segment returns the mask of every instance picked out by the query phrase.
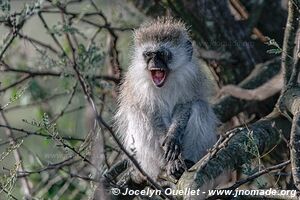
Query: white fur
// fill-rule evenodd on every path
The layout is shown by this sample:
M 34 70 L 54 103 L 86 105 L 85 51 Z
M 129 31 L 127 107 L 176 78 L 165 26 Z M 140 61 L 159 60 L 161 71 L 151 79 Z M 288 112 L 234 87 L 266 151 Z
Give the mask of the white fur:
M 141 46 L 135 47 L 135 52 L 133 53 L 132 64 L 129 68 L 124 81 L 120 89 L 119 106 L 116 116 L 115 116 L 118 133 L 123 137 L 126 148 L 131 151 L 135 155 L 141 166 L 151 177 L 157 177 L 166 164 L 163 158 L 163 150 L 161 146 L 161 142 L 165 135 L 167 129 L 170 125 L 172 112 L 176 104 L 193 101 L 191 115 L 183 137 L 183 157 L 195 162 L 199 160 L 216 141 L 217 137 L 215 133 L 216 117 L 206 101 L 206 84 L 207 80 L 198 65 L 194 60 L 189 60 L 184 46 L 175 46 L 169 43 L 160 45 L 148 43 Z M 171 70 L 163 87 L 157 88 L 152 82 L 150 74 L 146 67 L 142 54 L 143 50 L 151 48 L 153 50 L 161 47 L 163 46 L 172 52 L 173 58 L 169 66 Z M 150 118 L 155 113 L 163 118 L 163 122 L 166 128 L 165 130 L 161 130 Z

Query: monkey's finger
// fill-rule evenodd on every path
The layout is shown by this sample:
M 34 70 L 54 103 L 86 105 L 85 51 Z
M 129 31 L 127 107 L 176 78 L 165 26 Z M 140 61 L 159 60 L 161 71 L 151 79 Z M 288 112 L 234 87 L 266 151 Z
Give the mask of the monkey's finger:
M 179 160 L 181 164 L 181 166 L 184 171 L 188 169 L 185 163 L 182 159 L 179 158 Z
M 166 160 L 169 161 L 172 159 L 172 155 L 174 151 L 174 145 L 170 145 L 169 147 L 168 145 L 168 148 L 166 152 Z
M 182 160 L 178 160 L 177 163 L 177 171 L 180 171 L 178 172 L 183 173 L 184 171 L 184 166 L 182 162 L 180 161 Z
M 176 167 L 175 165 L 176 169 L 176 173 L 182 173 L 184 171 L 182 165 L 178 160 L 176 163 Z
M 178 171 L 179 167 L 177 162 L 173 168 L 173 174 L 175 175 L 179 170 Z
M 171 161 L 175 160 L 178 156 L 179 155 L 178 148 L 176 149 L 177 144 L 176 146 L 175 144 L 175 147 L 174 145 L 172 149 L 169 153 L 169 157 L 167 158 L 170 162 Z
M 166 142 L 166 138 L 165 138 L 162 144 L 163 148 L 165 146 L 167 141 Z
M 175 167 L 176 171 L 178 171 L 180 167 L 179 166 L 179 162 L 177 161 L 175 161 Z
M 171 152 L 169 158 L 168 157 L 169 161 L 172 161 L 176 159 L 176 157 L 177 157 L 175 152 Z
M 179 145 L 175 145 L 175 154 L 177 159 L 181 151 L 181 149 Z
M 169 159 L 169 161 L 171 161 L 175 160 L 175 153 L 173 152 L 172 151 Z
M 166 148 L 164 155 L 164 160 L 165 158 L 168 162 L 167 158 L 168 156 L 168 150 Z
M 172 152 L 170 150 L 168 151 L 167 151 L 165 155 L 165 159 L 168 161 L 170 161 Z
M 162 146 L 169 146 L 170 144 L 171 142 L 172 144 L 172 139 L 168 136 L 166 136 L 162 144 Z
M 171 149 L 171 144 L 168 143 L 168 144 L 164 146 L 165 152 L 165 158 L 167 158 L 168 154 Z
M 180 146 L 176 144 L 172 144 L 172 147 L 169 149 L 167 150 L 171 151 L 171 156 L 167 158 L 168 162 L 169 160 L 173 160 L 177 159 L 181 151 L 181 150 Z

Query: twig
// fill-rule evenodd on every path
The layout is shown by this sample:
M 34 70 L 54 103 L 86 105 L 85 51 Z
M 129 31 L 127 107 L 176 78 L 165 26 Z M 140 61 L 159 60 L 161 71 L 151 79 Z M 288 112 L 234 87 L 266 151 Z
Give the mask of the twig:
M 255 179 L 263 175 L 272 171 L 280 169 L 285 167 L 292 162 L 289 160 L 282 163 L 278 164 L 274 166 L 269 167 L 263 170 L 259 171 L 244 179 L 239 180 L 233 185 L 227 188 L 223 188 L 223 190 L 234 190 L 241 186 L 242 185 Z
M 12 43 L 16 36 L 17 35 L 12 34 L 12 31 L 8 36 L 9 38 L 8 43 L 7 41 L 4 47 L 3 47 L 1 52 L 0 53 L 0 60 L 2 60 L 4 54 L 7 50 L 8 48 Z
M 7 195 L 15 200 L 18 200 L 17 197 L 16 197 L 13 195 L 0 185 L 0 190 L 4 191 Z
M 248 19 L 249 18 L 249 14 L 248 13 L 244 8 L 239 0 L 230 0 L 231 3 L 234 7 L 244 19 Z M 264 36 L 258 28 L 254 27 L 253 29 L 253 33 L 258 37 L 260 41 L 264 43 L 267 42 L 267 38 Z
M 74 158 L 74 156 L 71 156 L 66 159 L 57 163 L 49 164 L 45 167 L 34 171 L 17 171 L 18 173 L 17 177 L 20 178 L 28 176 L 34 174 L 38 174 L 47 171 L 51 170 L 55 170 L 59 169 L 63 167 L 69 166 L 73 164 L 81 161 L 81 159 L 73 160 Z
M 6 63 L 4 61 L 0 61 L 0 63 L 6 68 L 2 69 L 0 67 L 0 72 L 11 72 L 22 73 L 30 75 L 31 77 L 42 76 L 47 76 L 62 77 L 60 76 L 69 77 L 74 77 L 74 75 L 72 74 L 66 74 L 63 72 L 48 71 L 36 71 L 29 69 L 16 69 L 11 67 Z M 120 79 L 111 76 L 105 75 L 95 75 L 91 76 L 86 76 L 85 78 L 93 80 L 102 79 L 107 81 L 111 81 L 117 84 L 120 82 Z
M 34 136 L 39 136 L 49 138 L 51 138 L 51 135 L 35 132 L 27 131 L 23 129 L 19 128 L 12 127 L 4 124 L 0 124 L 0 127 L 8 129 L 26 134 L 26 135 L 14 138 L 17 140 L 18 139 L 22 139 L 29 136 L 36 135 Z M 84 141 L 84 139 L 80 138 L 76 138 L 69 136 L 61 136 L 61 138 L 65 140 L 76 141 Z M 0 146 L 6 144 L 10 142 L 2 142 L 1 144 L 0 142 Z
M 19 37 L 23 39 L 32 43 L 34 43 L 51 51 L 56 54 L 60 53 L 50 45 L 43 42 L 35 39 L 35 38 L 30 37 L 26 35 L 24 35 L 18 32 Z
M 63 116 L 66 111 L 66 110 L 69 106 L 71 104 L 76 92 L 76 88 L 77 88 L 78 83 L 77 80 L 72 89 L 72 91 L 66 105 L 65 106 L 60 112 L 60 113 L 55 116 L 51 121 L 51 123 L 52 123 L 56 121 L 62 116 Z
M 0 88 L 0 93 L 3 92 L 4 92 L 9 89 L 17 85 L 22 83 L 33 76 L 29 75 L 31 74 L 27 75 L 15 82 L 9 85 L 8 86 L 1 89 Z
M 25 177 L 20 179 L 21 184 L 24 191 L 24 196 L 27 198 L 31 198 L 31 190 L 29 181 Z M 19 149 L 15 149 L 13 152 L 15 160 L 18 163 L 20 163 L 20 168 L 23 172 L 24 171 L 23 160 L 21 155 Z M 7 136 L 10 140 L 10 143 L 15 146 L 17 144 L 12 131 L 12 130 L 7 128 L 6 127 L 5 132 Z M 0 111 L 1 117 L 4 124 L 9 126 L 8 122 L 5 116 L 3 111 Z
M 65 57 L 66 56 L 67 56 L 66 52 L 65 51 L 61 45 L 58 40 L 55 36 L 54 33 L 51 32 L 50 29 L 45 20 L 43 17 L 41 12 L 39 12 L 38 15 L 41 21 L 44 26 L 44 27 L 48 32 L 49 33 L 56 44 L 60 49 Z

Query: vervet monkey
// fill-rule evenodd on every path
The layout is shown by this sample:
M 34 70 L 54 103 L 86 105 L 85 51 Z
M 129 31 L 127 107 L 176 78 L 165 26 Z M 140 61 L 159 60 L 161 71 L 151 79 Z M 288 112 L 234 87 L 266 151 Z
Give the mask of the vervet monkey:
M 155 178 L 162 172 L 166 172 L 177 177 L 206 154 L 208 149 L 214 145 L 217 139 L 215 129 L 217 120 L 213 112 L 206 99 L 207 93 L 210 89 L 207 85 L 208 80 L 193 55 L 193 49 L 188 32 L 184 24 L 171 18 L 160 18 L 149 23 L 144 24 L 138 29 L 134 31 L 134 44 L 131 64 L 120 87 L 119 104 L 115 118 L 118 132 L 122 137 L 125 147 L 134 154 L 137 160 L 148 175 Z

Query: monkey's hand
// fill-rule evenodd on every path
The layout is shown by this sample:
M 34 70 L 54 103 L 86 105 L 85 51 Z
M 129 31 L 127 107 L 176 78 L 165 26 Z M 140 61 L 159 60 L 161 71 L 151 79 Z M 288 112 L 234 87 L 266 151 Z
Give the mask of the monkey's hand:
M 166 170 L 167 174 L 172 176 L 177 179 L 179 179 L 182 174 L 183 174 L 186 169 L 187 171 L 187 168 L 183 160 L 179 158 L 176 159 L 172 161 L 170 161 L 167 163 Z
M 164 140 L 162 145 L 165 152 L 164 157 L 167 161 L 172 161 L 176 160 L 181 152 L 181 149 L 180 138 L 173 134 L 170 134 L 169 136 L 168 134 Z

